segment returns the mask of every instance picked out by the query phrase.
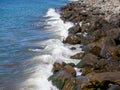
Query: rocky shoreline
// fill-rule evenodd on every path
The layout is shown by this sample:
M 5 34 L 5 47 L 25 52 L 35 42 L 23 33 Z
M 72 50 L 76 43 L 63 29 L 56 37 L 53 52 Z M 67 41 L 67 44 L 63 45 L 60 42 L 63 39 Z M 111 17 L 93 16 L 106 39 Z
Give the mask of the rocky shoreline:
M 55 62 L 53 68 L 53 75 L 49 77 L 48 81 L 49 80 L 52 81 L 53 85 L 54 85 L 60 90 L 120 90 L 120 1 L 118 0 L 108 0 L 110 1 L 102 0 L 97 0 L 99 1 L 93 0 L 80 0 L 75 2 L 71 2 L 61 8 L 61 19 L 65 21 L 64 22 L 68 21 L 74 23 L 74 26 L 69 29 L 68 28 L 69 33 L 68 37 L 62 42 L 74 45 L 79 44 L 83 45 L 82 48 L 83 51 L 76 54 L 70 57 L 70 58 L 79 60 L 79 63 L 76 65 L 72 63 L 65 63 L 63 62 L 62 64 Z M 82 75 L 76 76 L 76 72 L 74 68 L 79 68 Z M 72 50 L 76 49 L 77 48 L 73 47 Z

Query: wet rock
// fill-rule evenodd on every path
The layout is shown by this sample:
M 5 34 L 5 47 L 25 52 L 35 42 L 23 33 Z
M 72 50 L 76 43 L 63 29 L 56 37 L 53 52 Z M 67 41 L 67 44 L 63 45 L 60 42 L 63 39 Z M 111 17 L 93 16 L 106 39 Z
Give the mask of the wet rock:
M 83 61 L 82 60 L 75 66 L 78 68 L 82 68 L 83 66 Z
M 76 47 L 71 47 L 73 48 L 69 48 L 72 50 L 76 50 Z
M 67 65 L 65 67 L 64 65 L 64 70 L 74 76 L 76 76 L 76 72 L 74 68 L 72 66 L 68 65 Z
M 62 69 L 64 67 L 59 63 L 55 62 L 53 66 L 53 70 L 51 71 L 56 72 Z
M 72 59 L 80 59 L 84 57 L 85 53 L 86 52 L 82 52 L 78 53 L 70 57 Z
M 80 42 L 80 38 L 79 38 L 75 35 L 69 35 L 64 42 L 64 43 L 75 44 L 79 44 Z
M 56 71 L 53 76 L 52 80 L 53 84 L 59 88 L 61 90 L 117 90 L 120 85 L 120 35 L 120 28 L 119 30 L 120 24 L 120 15 L 109 12 L 111 10 L 104 11 L 101 6 L 108 3 L 109 1 L 98 2 L 102 5 L 99 7 L 95 7 L 97 1 L 94 0 L 87 0 L 87 2 L 82 0 L 82 1 L 75 2 L 69 3 L 63 7 L 61 9 L 61 18 L 65 21 L 70 21 L 74 23 L 74 27 L 70 28 L 69 31 L 69 35 L 64 42 L 66 43 L 73 44 L 80 44 L 80 43 L 84 45 L 83 50 L 84 50 L 86 55 L 84 57 L 84 54 L 78 53 L 75 55 L 71 56 L 72 59 L 83 59 L 75 66 L 74 64 L 70 63 L 62 63 L 62 67 L 59 65 L 54 66 L 57 68 Z M 81 72 L 82 72 L 82 76 L 76 76 L 76 72 L 74 68 L 75 67 L 80 68 Z M 75 23 L 79 23 L 82 22 L 82 25 L 79 25 Z M 75 48 L 71 48 L 72 50 L 77 49 Z M 84 34 L 86 31 L 87 35 Z M 101 3 L 106 2 L 103 4 Z
M 81 29 L 79 25 L 77 23 L 77 25 L 73 27 L 68 30 L 70 34 L 75 34 L 82 31 L 81 30 Z
M 66 83 L 70 84 L 72 89 L 73 86 L 74 88 L 74 77 L 69 73 L 64 70 L 60 70 L 60 71 L 56 73 L 50 77 L 49 76 L 49 80 L 51 80 L 53 85 L 55 86 L 60 90 L 64 89 L 62 88 L 67 88 L 66 84 L 68 84 Z M 68 89 L 67 90 L 69 90 L 70 89 L 71 90 L 70 88 Z M 67 80 L 67 83 L 66 82 Z M 73 84 L 71 84 L 71 83 L 72 83 Z

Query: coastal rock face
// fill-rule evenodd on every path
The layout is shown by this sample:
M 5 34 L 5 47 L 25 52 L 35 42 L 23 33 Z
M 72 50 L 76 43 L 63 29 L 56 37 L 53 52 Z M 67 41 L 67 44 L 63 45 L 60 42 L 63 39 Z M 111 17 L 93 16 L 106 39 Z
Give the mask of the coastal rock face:
M 62 42 L 67 43 L 68 43 L 73 45 L 77 44 L 81 44 L 83 45 L 82 49 L 85 53 L 78 53 L 70 57 L 72 59 L 76 59 L 80 60 L 78 64 L 69 63 L 65 63 L 59 64 L 60 63 L 55 63 L 53 68 L 53 72 L 52 79 L 50 76 L 50 79 L 55 86 L 61 90 L 120 90 L 120 1 L 118 0 L 80 0 L 75 2 L 71 2 L 61 8 L 61 18 L 65 21 L 63 22 L 69 21 L 71 22 L 75 25 L 69 29 L 68 30 L 69 34 L 67 38 Z M 73 48 L 71 48 L 71 50 L 75 50 L 78 48 L 74 48 L 74 45 Z M 79 69 L 80 70 L 76 72 L 75 68 Z M 78 72 L 82 73 L 80 74 L 82 75 L 77 75 Z

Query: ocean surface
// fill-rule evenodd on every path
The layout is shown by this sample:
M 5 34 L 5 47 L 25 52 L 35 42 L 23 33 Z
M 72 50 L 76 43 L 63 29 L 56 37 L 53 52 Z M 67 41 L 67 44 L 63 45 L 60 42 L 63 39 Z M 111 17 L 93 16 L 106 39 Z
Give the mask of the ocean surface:
M 72 55 L 78 51 L 74 51 L 74 52 L 69 49 L 69 48 L 73 46 L 66 45 L 66 47 L 62 42 L 62 41 L 68 34 L 67 29 L 72 26 L 72 23 L 66 22 L 68 23 L 63 23 L 63 22 L 60 18 L 59 12 L 59 8 L 64 5 L 69 1 L 67 0 L 0 0 L 0 90 L 58 90 L 46 79 L 53 73 L 51 72 L 53 64 L 56 61 L 60 62 L 64 61 L 69 62 L 73 62 L 68 56 Z M 75 60 L 74 63 L 76 63 Z M 78 47 L 80 46 L 75 46 Z

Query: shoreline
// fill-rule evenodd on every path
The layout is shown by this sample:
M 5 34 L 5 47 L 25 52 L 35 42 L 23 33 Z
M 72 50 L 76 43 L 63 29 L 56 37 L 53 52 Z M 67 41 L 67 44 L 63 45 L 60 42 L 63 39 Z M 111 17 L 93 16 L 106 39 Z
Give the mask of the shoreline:
M 111 0 L 110 1 L 106 1 L 105 5 L 104 2 L 100 1 L 96 2 L 92 1 L 87 1 L 83 2 L 82 0 L 74 2 L 71 2 L 67 4 L 61 8 L 61 19 L 65 22 L 71 22 L 75 25 L 74 26 L 68 29 L 68 36 L 63 42 L 64 44 L 68 44 L 73 45 L 71 49 L 72 50 L 77 50 L 74 46 L 75 44 L 84 45 L 79 48 L 82 48 L 82 53 L 81 51 L 78 53 L 70 57 L 72 59 L 78 59 L 79 63 L 75 65 L 74 63 L 68 63 L 62 62 L 62 64 L 57 62 L 54 63 L 52 73 L 53 71 L 53 75 L 49 77 L 48 81 L 52 81 L 53 85 L 57 87 L 60 90 L 111 90 L 120 89 L 120 38 L 120 15 L 119 6 L 116 6 L 116 2 L 119 2 L 120 4 L 119 0 L 115 0 L 115 5 L 114 3 L 109 7 L 113 9 L 106 8 L 105 12 L 103 9 L 106 5 L 107 8 L 108 6 L 111 2 Z M 104 5 L 97 7 L 95 5 L 97 5 L 102 2 Z M 81 75 L 77 75 L 76 76 L 77 72 L 81 73 Z M 79 71 L 75 72 L 77 71 L 75 69 L 76 67 Z M 114 13 L 110 11 L 115 10 Z M 94 3 L 94 6 L 91 5 Z

